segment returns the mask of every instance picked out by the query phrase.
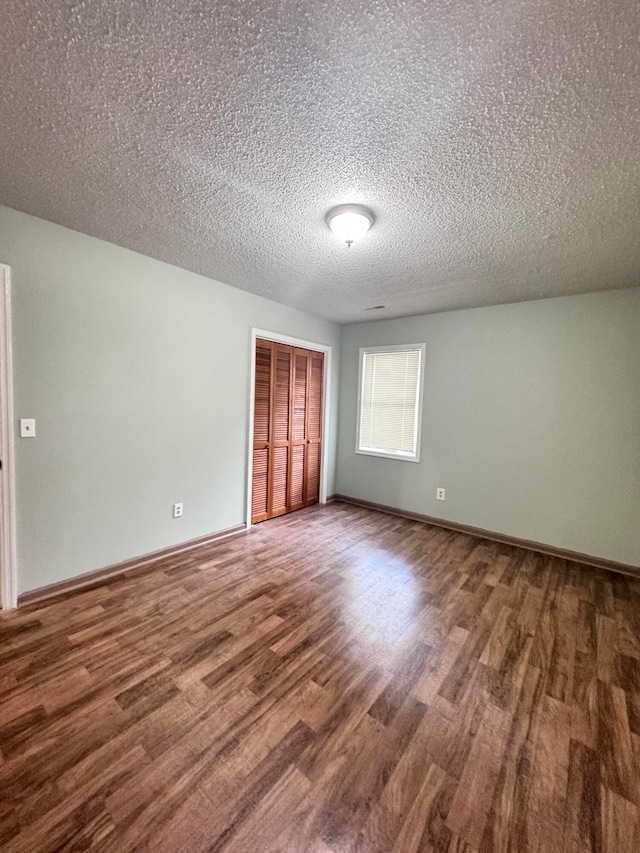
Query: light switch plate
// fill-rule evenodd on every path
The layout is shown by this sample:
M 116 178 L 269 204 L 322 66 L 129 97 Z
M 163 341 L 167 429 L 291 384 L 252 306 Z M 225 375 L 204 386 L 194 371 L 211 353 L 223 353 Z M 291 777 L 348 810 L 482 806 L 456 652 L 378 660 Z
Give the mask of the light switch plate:
M 35 419 L 20 419 L 20 434 L 22 438 L 35 437 L 36 433 L 36 428 Z

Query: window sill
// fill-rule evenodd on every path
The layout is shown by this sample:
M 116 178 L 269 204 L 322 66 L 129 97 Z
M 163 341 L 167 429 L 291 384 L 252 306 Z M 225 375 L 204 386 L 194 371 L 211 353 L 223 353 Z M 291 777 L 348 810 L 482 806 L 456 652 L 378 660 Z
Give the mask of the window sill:
M 419 463 L 420 459 L 419 455 L 414 456 L 412 455 L 404 455 L 396 453 L 374 450 L 367 450 L 356 448 L 356 454 L 360 455 L 390 459 L 406 462 Z

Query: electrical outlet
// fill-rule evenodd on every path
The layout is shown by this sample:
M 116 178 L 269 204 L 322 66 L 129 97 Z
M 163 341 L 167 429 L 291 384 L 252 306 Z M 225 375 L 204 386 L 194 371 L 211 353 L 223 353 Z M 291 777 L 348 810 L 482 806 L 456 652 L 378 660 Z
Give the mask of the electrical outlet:
M 29 418 L 24 418 L 20 420 L 20 436 L 23 438 L 31 437 L 35 437 L 36 434 L 35 419 Z
M 437 487 L 436 492 L 436 499 L 444 501 L 445 499 L 445 488 L 439 487 Z
M 175 518 L 179 518 L 183 516 L 183 504 L 181 503 L 175 503 L 173 506 L 173 517 Z

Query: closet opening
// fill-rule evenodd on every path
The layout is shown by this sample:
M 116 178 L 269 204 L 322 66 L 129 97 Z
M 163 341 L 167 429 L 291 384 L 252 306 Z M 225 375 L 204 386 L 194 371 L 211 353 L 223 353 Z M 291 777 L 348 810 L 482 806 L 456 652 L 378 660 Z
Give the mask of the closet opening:
M 254 332 L 252 375 L 252 402 L 248 523 L 255 524 L 326 500 L 324 485 L 324 433 L 327 361 L 329 348 L 313 349 L 314 344 L 285 338 L 274 340 Z

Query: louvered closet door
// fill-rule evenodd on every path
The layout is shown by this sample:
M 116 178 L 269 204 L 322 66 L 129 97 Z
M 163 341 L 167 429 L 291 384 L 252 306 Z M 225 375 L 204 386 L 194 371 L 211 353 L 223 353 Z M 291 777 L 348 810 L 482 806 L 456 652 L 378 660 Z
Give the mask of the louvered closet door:
M 307 450 L 305 484 L 305 504 L 310 505 L 319 501 L 322 447 L 323 376 L 324 372 L 324 353 L 310 352 L 308 360 L 307 423 L 306 427 L 307 437 Z
M 270 471 L 271 395 L 272 350 L 273 346 L 270 342 L 258 341 L 256 345 L 255 364 L 255 389 L 254 412 L 253 449 L 252 508 L 252 523 L 264 520 L 269 517 Z
M 305 494 L 307 443 L 307 412 L 309 351 L 300 349 L 293 349 L 292 435 L 291 448 L 290 508 L 294 510 L 305 506 Z
M 318 502 L 322 448 L 322 418 L 324 355 L 319 353 L 260 340 L 256 344 L 252 506 L 252 523 L 258 522 Z
M 272 402 L 272 443 L 271 453 L 272 477 L 271 498 L 269 510 L 269 518 L 288 512 L 289 507 L 289 460 L 291 400 L 290 401 L 292 352 L 290 347 L 277 344 L 274 347 L 274 360 Z

